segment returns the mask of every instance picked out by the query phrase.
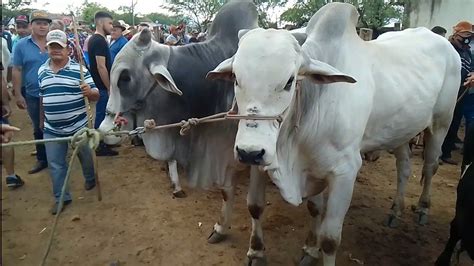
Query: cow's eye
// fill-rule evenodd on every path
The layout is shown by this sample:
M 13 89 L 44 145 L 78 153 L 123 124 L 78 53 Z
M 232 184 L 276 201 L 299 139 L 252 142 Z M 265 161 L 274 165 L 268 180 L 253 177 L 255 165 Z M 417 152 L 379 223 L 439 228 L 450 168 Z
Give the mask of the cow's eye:
M 237 83 L 237 78 L 236 80 L 234 76 L 235 82 L 235 86 L 239 86 L 238 81 Z
M 290 77 L 287 83 L 284 88 L 285 91 L 290 91 L 292 84 L 294 80 L 294 77 Z
M 119 81 L 124 82 L 129 82 L 131 80 L 130 75 L 128 70 L 124 70 L 120 73 L 119 80 Z

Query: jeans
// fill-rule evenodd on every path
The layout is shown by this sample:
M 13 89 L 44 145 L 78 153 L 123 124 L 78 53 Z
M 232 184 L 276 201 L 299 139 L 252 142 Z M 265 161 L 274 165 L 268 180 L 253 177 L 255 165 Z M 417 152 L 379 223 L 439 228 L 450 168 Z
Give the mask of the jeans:
M 61 142 L 51 142 L 45 144 L 48 157 L 48 161 L 53 187 L 53 192 L 56 202 L 59 202 L 62 188 L 65 180 L 68 167 L 68 163 L 66 160 L 69 143 Z M 82 170 L 86 183 L 95 182 L 93 159 L 91 151 L 87 145 L 84 145 L 79 148 L 78 157 L 82 167 Z M 64 202 L 72 199 L 72 198 L 67 187 L 64 198 Z M 43 138 L 47 139 L 56 138 L 52 134 L 45 133 Z
M 96 105 L 96 111 L 94 127 L 97 129 L 100 125 L 103 120 L 105 119 L 106 109 L 107 104 L 109 96 L 107 90 L 99 90 L 100 97 Z
M 25 100 L 27 105 L 27 111 L 30 118 L 33 124 L 34 136 L 34 140 L 39 140 L 43 139 L 43 132 L 40 126 L 40 98 L 31 96 L 26 94 Z M 43 144 L 37 144 L 36 147 L 37 154 L 36 155 L 37 161 L 41 163 L 47 163 L 47 158 L 45 148 Z

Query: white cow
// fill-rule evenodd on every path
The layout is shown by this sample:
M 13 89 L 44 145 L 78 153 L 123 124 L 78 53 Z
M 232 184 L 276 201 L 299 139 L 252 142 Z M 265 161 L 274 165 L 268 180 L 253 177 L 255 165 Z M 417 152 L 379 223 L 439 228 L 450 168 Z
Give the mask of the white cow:
M 6 39 L 2 37 L 1 39 L 2 43 L 1 44 L 2 56 L 1 61 L 2 59 L 2 64 L 4 68 L 4 70 L 2 73 L 2 74 L 6 81 L 7 77 L 7 69 L 10 63 L 10 53 L 8 49 L 8 44 Z
M 413 29 L 381 35 L 378 40 L 365 42 L 356 35 L 358 13 L 351 4 L 333 3 L 325 6 L 314 15 L 308 25 L 306 41 L 301 47 L 292 34 L 286 31 L 257 29 L 249 31 L 240 39 L 239 48 L 234 56 L 224 61 L 208 74 L 209 79 L 222 78 L 235 80 L 235 94 L 240 115 L 248 116 L 240 121 L 235 143 L 235 157 L 244 163 L 258 165 L 260 169 L 267 172 L 285 200 L 294 205 L 301 205 L 303 198 L 308 197 L 308 207 L 312 220 L 301 264 L 306 265 L 312 263 L 322 250 L 324 265 L 334 265 L 345 215 L 350 205 L 355 180 L 362 163 L 361 152 L 393 149 L 397 160 L 398 186 L 392 209 L 392 218 L 398 217 L 403 209 L 405 187 L 410 171 L 409 140 L 423 129 L 426 141 L 423 170 L 424 187 L 419 202 L 420 223 L 425 223 L 430 201 L 430 182 L 437 169 L 441 145 L 451 121 L 460 80 L 460 57 L 448 41 L 424 28 Z M 248 194 L 249 208 L 252 215 L 252 232 L 248 256 L 252 263 L 259 263 L 265 258 L 260 217 L 264 207 L 264 176 L 255 176 L 250 185 L 259 184 Z M 273 117 L 273 120 L 256 120 L 263 117 Z M 323 196 L 323 191 L 327 191 L 327 202 Z M 296 97 L 296 90 L 300 90 L 300 97 Z

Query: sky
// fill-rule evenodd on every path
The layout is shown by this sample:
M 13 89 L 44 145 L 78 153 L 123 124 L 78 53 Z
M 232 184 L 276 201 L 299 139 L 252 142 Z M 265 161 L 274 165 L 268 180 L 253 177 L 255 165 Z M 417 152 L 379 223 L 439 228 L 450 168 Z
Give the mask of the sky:
M 69 13 L 69 6 L 73 6 L 75 9 L 81 6 L 84 0 L 29 0 L 33 2 L 27 7 L 33 8 L 42 9 L 47 11 L 51 13 Z M 152 12 L 156 12 L 171 15 L 171 13 L 167 9 L 161 8 L 166 2 L 166 0 L 133 0 L 137 1 L 136 9 L 136 13 L 140 15 L 147 14 Z M 99 3 L 109 9 L 117 11 L 119 6 L 131 6 L 132 0 L 88 0 L 91 2 L 95 2 Z M 271 20 L 276 20 L 283 11 L 287 8 L 293 4 L 294 0 L 290 0 L 284 8 L 278 8 L 269 14 Z
M 81 6 L 84 0 L 30 0 L 33 2 L 27 7 L 33 8 L 42 9 L 47 11 L 51 13 L 69 13 L 68 7 L 73 6 L 76 8 Z M 156 12 L 168 14 L 170 13 L 168 11 L 160 7 L 165 3 L 165 0 L 134 0 L 138 2 L 135 8 L 137 14 L 145 14 L 153 12 Z M 96 1 L 90 0 L 90 2 L 95 2 L 99 3 L 109 9 L 117 11 L 118 7 L 123 6 L 130 6 L 133 0 L 98 0 Z

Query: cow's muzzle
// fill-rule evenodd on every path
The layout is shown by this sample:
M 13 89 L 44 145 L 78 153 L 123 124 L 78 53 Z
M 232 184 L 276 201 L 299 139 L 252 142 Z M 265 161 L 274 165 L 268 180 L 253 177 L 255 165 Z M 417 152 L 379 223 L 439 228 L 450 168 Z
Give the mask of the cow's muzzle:
M 240 150 L 238 146 L 236 146 L 237 155 L 240 162 L 246 164 L 259 165 L 263 164 L 263 157 L 265 153 L 265 152 L 264 148 L 259 151 L 248 151 L 241 149 Z

